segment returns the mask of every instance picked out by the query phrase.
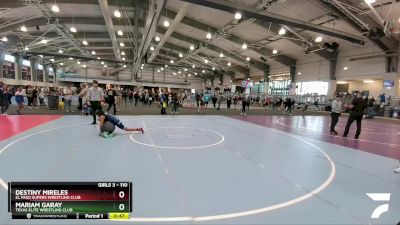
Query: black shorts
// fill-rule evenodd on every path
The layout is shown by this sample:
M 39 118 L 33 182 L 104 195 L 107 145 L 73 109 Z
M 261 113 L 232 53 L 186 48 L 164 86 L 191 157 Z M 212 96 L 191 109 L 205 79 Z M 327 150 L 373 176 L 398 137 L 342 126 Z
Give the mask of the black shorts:
M 122 122 L 120 122 L 117 124 L 114 125 L 121 129 L 123 130 L 125 127 Z

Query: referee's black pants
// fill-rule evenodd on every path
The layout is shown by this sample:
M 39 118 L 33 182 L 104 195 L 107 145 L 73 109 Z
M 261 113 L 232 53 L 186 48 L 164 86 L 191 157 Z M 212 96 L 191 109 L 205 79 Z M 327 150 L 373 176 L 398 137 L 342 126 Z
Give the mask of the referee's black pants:
M 93 123 L 96 123 L 96 113 L 98 110 L 102 110 L 101 103 L 100 101 L 90 101 L 91 105 L 91 107 L 93 118 Z

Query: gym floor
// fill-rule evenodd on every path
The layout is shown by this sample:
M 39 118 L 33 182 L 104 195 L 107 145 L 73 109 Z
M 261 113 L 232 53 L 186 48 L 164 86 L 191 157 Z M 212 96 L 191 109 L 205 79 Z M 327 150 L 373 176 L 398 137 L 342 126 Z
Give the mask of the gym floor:
M 64 116 L 58 115 L 31 115 L 27 116 L 0 116 L 0 203 L 0 224 L 196 224 L 397 224 L 400 220 L 400 175 L 392 172 L 399 165 L 400 155 L 400 124 L 363 119 L 363 130 L 359 140 L 353 140 L 355 123 L 348 138 L 330 135 L 328 131 L 330 119 L 326 116 L 246 116 L 195 116 L 191 115 L 169 116 L 119 116 L 127 127 L 146 127 L 145 134 L 129 133 L 119 130 L 115 137 L 106 139 L 98 137 L 98 126 L 89 125 L 91 118 L 77 115 Z M 133 214 L 129 221 L 115 221 L 11 220 L 7 210 L 7 185 L 8 181 L 133 181 Z M 375 202 L 366 193 L 391 193 L 390 202 Z M 371 218 L 372 213 L 378 206 L 388 203 L 390 209 L 378 218 Z M 337 130 L 342 134 L 346 119 L 341 117 Z

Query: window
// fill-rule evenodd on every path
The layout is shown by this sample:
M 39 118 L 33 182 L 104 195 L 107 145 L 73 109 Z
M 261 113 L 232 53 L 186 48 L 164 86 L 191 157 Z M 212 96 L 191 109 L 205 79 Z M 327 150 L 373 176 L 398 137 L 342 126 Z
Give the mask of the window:
M 299 95 L 310 94 L 327 95 L 328 91 L 328 82 L 316 81 L 312 81 L 314 82 L 301 82 L 297 83 L 296 95 L 297 94 Z
M 43 70 L 43 65 L 39 64 L 38 63 L 38 68 L 39 70 Z
M 22 64 L 25 66 L 30 67 L 31 66 L 31 62 L 28 60 L 23 60 Z
M 5 61 L 6 61 L 10 62 L 15 63 L 15 57 L 11 55 L 5 54 Z

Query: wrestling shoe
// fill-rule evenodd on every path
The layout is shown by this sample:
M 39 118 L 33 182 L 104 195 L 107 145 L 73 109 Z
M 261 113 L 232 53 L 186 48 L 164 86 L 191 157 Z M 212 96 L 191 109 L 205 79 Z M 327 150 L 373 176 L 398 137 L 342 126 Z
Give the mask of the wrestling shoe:
M 139 128 L 138 131 L 142 133 L 143 135 L 144 133 L 144 129 L 143 128 Z

